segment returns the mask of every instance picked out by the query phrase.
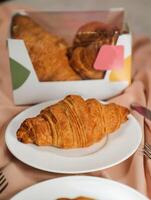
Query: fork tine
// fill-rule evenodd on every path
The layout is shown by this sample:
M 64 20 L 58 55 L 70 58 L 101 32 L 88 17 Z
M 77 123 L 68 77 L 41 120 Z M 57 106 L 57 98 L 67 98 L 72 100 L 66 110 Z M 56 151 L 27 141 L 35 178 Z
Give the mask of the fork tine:
M 151 149 L 151 145 L 147 143 L 145 143 L 146 147 L 147 145 L 149 149 Z
M 143 152 L 146 157 L 150 159 L 151 159 L 151 155 L 148 151 L 144 149 Z
M 0 183 L 1 185 L 1 181 L 5 178 L 3 174 L 0 178 Z
M 148 158 L 149 158 L 147 152 L 143 150 L 142 153 L 143 151 L 143 155 L 147 157 Z
M 0 189 L 0 193 L 2 193 L 8 185 L 8 183 L 7 181 L 5 185 L 4 183 L 4 186 Z
M 4 175 L 0 182 L 0 186 L 1 185 L 6 181 L 6 177 L 5 179 Z
M 150 145 L 146 143 L 144 146 L 148 151 L 149 152 L 151 153 L 151 146 Z
M 5 189 L 8 185 L 8 183 L 2 171 L 0 171 L 0 193 L 4 192 L 3 191 L 4 189 L 5 191 Z
M 147 143 L 146 143 L 150 149 L 151 149 L 151 144 Z

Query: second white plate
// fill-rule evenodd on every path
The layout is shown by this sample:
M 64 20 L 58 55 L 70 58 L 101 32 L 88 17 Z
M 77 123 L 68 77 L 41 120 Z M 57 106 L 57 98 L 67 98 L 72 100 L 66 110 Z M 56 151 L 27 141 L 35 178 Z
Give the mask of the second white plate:
M 18 194 L 14 196 L 11 200 L 26 200 L 30 199 L 35 200 L 56 200 L 63 197 L 66 198 L 75 198 L 81 196 L 92 198 L 96 200 L 149 200 L 144 196 L 140 193 L 133 189 L 125 185 L 121 184 L 117 182 L 106 179 L 96 177 L 84 176 L 67 176 L 69 177 L 64 177 L 53 179 L 39 183 L 28 188 L 24 190 Z
M 14 118 L 9 124 L 6 130 L 6 136 L 5 134 L 6 143 L 9 149 L 14 156 L 26 164 L 36 168 L 50 172 L 65 173 L 82 173 L 95 171 L 100 170 L 111 167 L 123 161 L 129 157 L 135 152 L 139 145 L 141 141 L 142 135 L 141 129 L 136 119 L 131 115 L 128 116 L 128 121 L 121 126 L 115 133 L 109 135 L 107 143 L 103 148 L 98 148 L 97 146 L 91 147 L 85 151 L 80 154 L 80 151 L 72 152 L 72 150 L 59 150 L 53 147 L 39 147 L 35 145 L 31 144 L 24 144 L 18 141 L 16 137 L 16 132 L 23 120 L 29 117 L 32 117 L 38 114 L 40 110 L 50 105 L 55 103 L 57 101 L 51 101 L 42 103 L 25 110 Z

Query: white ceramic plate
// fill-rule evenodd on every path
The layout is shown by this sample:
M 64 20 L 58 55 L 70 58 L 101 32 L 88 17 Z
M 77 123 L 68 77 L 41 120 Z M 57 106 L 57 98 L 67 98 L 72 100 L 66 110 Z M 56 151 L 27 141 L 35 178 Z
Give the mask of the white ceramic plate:
M 93 198 L 96 200 L 147 200 L 147 198 L 133 189 L 125 185 L 121 184 L 117 182 L 102 178 L 86 176 L 68 176 L 70 177 L 66 177 L 58 178 L 42 182 L 28 188 L 24 190 L 12 198 L 11 200 L 30 200 L 28 199 L 37 200 L 55 200 L 62 197 L 71 198 L 82 196 Z
M 123 161 L 132 155 L 136 150 L 141 142 L 142 134 L 139 124 L 133 116 L 131 115 L 128 116 L 128 121 L 121 126 L 119 130 L 114 133 L 109 135 L 107 143 L 102 148 L 102 142 L 91 147 L 87 149 L 83 149 L 82 151 L 76 150 L 62 150 L 52 147 L 39 147 L 35 145 L 31 144 L 24 144 L 18 141 L 16 137 L 16 132 L 23 120 L 29 117 L 33 117 L 39 113 L 41 109 L 51 104 L 53 104 L 57 101 L 50 101 L 48 102 L 42 103 L 25 110 L 15 117 L 9 124 L 6 130 L 6 143 L 9 149 L 14 156 L 26 164 L 39 169 L 51 172 L 66 173 L 82 173 L 100 170 L 113 166 Z

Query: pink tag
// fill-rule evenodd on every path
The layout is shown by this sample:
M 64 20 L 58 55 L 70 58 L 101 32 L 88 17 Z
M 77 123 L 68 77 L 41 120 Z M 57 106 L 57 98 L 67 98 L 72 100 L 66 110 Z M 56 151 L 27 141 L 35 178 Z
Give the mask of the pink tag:
M 96 59 L 93 66 L 96 70 L 108 70 L 117 69 L 123 67 L 124 63 L 124 46 L 120 45 L 116 46 L 112 45 L 103 45 L 100 49 L 99 51 Z

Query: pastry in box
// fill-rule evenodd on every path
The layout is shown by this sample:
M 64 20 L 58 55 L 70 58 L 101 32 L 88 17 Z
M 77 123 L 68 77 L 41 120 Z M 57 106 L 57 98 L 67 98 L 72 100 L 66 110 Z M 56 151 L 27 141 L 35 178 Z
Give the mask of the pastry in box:
M 122 10 L 109 11 L 75 12 L 21 12 L 15 13 L 12 17 L 10 29 L 10 34 L 11 38 L 8 41 L 9 54 L 12 79 L 14 100 L 15 104 L 29 104 L 36 103 L 50 99 L 55 99 L 60 98 L 68 94 L 79 94 L 86 98 L 94 97 L 98 99 L 106 99 L 118 94 L 129 85 L 130 81 L 131 63 L 131 36 L 127 28 L 127 31 L 124 26 L 123 15 L 124 14 Z

